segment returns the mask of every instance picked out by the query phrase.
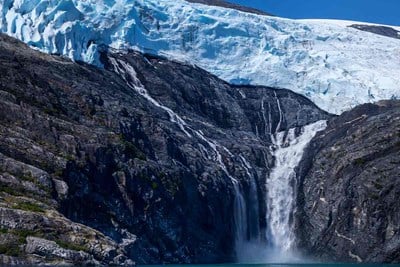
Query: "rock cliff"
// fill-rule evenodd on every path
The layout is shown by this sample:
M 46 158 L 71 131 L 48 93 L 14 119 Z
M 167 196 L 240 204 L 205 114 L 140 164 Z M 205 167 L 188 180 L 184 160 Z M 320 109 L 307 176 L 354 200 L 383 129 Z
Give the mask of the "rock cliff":
M 316 257 L 332 261 L 347 262 L 381 262 L 396 263 L 400 262 L 400 208 L 399 204 L 400 186 L 400 101 L 383 101 L 375 104 L 368 104 L 360 106 L 330 121 L 326 130 L 317 134 L 306 152 L 298 171 L 300 180 L 298 192 L 297 231 L 301 247 Z
M 310 123 L 331 117 L 305 98 L 289 91 L 262 87 L 233 86 L 196 67 L 134 52 L 123 53 L 104 51 L 100 57 L 106 69 L 100 69 L 81 63 L 76 63 L 58 56 L 42 54 L 9 37 L 0 34 L 0 255 L 0 263 L 27 264 L 110 264 L 131 265 L 135 263 L 209 263 L 233 261 L 235 256 L 234 243 L 240 217 L 245 239 L 251 239 L 266 229 L 265 212 L 265 178 L 274 163 L 271 134 L 291 128 L 298 128 Z M 236 215 L 238 202 L 247 209 Z

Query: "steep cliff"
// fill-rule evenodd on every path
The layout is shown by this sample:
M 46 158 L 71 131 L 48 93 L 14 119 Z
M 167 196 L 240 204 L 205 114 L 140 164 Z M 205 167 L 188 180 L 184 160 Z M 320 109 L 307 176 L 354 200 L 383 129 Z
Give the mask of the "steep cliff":
M 306 153 L 299 167 L 299 175 L 300 185 L 298 190 L 297 231 L 300 242 L 300 246 L 316 257 L 321 257 L 330 261 L 349 262 L 400 262 L 400 158 L 400 101 L 382 101 L 374 105 L 369 104 L 358 107 L 330 121 L 326 130 L 316 135 Z
M 43 54 L 9 37 L 0 35 L 0 228 L 0 263 L 89 263 L 112 264 L 194 262 L 199 263 L 233 261 L 235 257 L 235 243 L 237 239 L 249 240 L 266 232 L 264 181 L 274 163 L 271 134 L 291 128 L 297 128 L 330 117 L 305 98 L 289 91 L 262 87 L 233 86 L 198 68 L 135 52 L 121 53 L 103 52 L 101 57 L 105 70 L 84 64 L 78 64 L 54 55 Z

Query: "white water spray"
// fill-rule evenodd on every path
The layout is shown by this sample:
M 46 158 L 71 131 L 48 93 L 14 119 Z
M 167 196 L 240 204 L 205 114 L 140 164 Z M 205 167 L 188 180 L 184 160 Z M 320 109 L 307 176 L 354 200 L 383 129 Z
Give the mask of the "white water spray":
M 288 131 L 271 134 L 272 140 L 275 146 L 273 153 L 275 160 L 275 164 L 266 180 L 266 189 L 267 193 L 266 202 L 267 212 L 266 216 L 267 224 L 267 230 L 266 234 L 268 245 L 260 238 L 257 240 L 250 240 L 237 246 L 238 261 L 242 263 L 303 263 L 308 261 L 294 250 L 295 237 L 291 218 L 295 209 L 296 189 L 295 181 L 296 175 L 295 170 L 302 158 L 305 149 L 317 132 L 326 128 L 326 121 L 319 121 L 302 128 L 300 133 L 296 136 L 296 129 L 291 129 Z
M 294 232 L 292 228 L 292 224 L 290 219 L 293 213 L 294 209 L 295 192 L 293 184 L 295 180 L 295 169 L 300 162 L 306 147 L 317 132 L 326 128 L 326 121 L 320 121 L 304 127 L 299 136 L 296 137 L 295 129 L 291 129 L 287 132 L 278 132 L 274 141 L 276 148 L 274 152 L 275 160 L 275 166 L 266 181 L 267 197 L 267 215 L 268 231 L 267 235 L 274 249 L 284 254 L 290 252 L 293 247 L 295 239 Z
M 245 262 L 252 258 L 261 262 L 280 262 L 292 260 L 289 253 L 294 242 L 294 235 L 290 221 L 290 217 L 293 211 L 294 207 L 295 192 L 291 183 L 295 177 L 295 170 L 301 159 L 305 148 L 318 131 L 323 130 L 326 126 L 326 121 L 321 121 L 304 127 L 301 134 L 296 138 L 295 129 L 291 129 L 288 133 L 284 132 L 277 132 L 272 139 L 277 149 L 275 150 L 274 155 L 276 159 L 276 163 L 266 183 L 267 191 L 267 217 L 268 227 L 267 236 L 273 246 L 267 249 L 262 258 L 260 252 L 260 240 L 248 240 L 249 236 L 249 224 L 247 216 L 248 211 L 246 205 L 239 181 L 230 175 L 227 168 L 223 162 L 218 148 L 223 150 L 233 157 L 233 155 L 228 149 L 212 140 L 206 138 L 200 130 L 195 130 L 188 126 L 183 119 L 169 108 L 161 104 L 151 97 L 139 80 L 133 67 L 122 61 L 111 58 L 111 62 L 114 67 L 114 70 L 124 78 L 128 85 L 154 105 L 164 110 L 169 114 L 171 122 L 176 123 L 182 131 L 190 138 L 196 137 L 205 142 L 211 149 L 214 153 L 214 158 L 218 164 L 231 180 L 235 191 L 234 208 L 235 240 L 240 261 L 241 255 L 245 255 Z M 249 177 L 253 178 L 249 170 L 250 166 L 244 158 L 240 157 L 242 162 L 241 163 Z M 279 100 L 277 98 L 280 115 L 280 119 L 276 131 L 280 128 L 282 117 Z M 252 186 L 252 193 L 256 194 L 255 183 Z M 129 75 L 131 81 L 127 80 L 125 75 Z

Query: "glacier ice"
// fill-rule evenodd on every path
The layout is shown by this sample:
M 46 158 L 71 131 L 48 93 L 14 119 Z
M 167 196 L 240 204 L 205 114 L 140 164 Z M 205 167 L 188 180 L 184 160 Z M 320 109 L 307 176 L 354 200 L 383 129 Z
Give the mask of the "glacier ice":
M 107 46 L 116 49 L 133 49 L 195 64 L 229 82 L 241 84 L 256 84 L 290 89 L 309 98 L 322 108 L 333 113 L 340 113 L 359 104 L 391 98 L 400 98 L 400 40 L 377 35 L 347 27 L 355 22 L 312 20 L 292 20 L 246 13 L 235 10 L 190 3 L 180 0 L 169 1 L 165 0 L 2 0 L 0 7 L 0 31 L 17 38 L 42 51 L 66 56 L 77 61 L 83 61 L 100 66 L 98 47 Z

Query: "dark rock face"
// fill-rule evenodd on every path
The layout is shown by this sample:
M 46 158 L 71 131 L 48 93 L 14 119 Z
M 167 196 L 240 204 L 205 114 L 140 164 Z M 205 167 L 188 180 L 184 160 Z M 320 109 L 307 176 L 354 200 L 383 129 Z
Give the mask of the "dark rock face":
M 300 241 L 300 245 L 313 255 L 333 261 L 346 262 L 383 262 L 396 263 L 400 262 L 400 131 L 400 101 L 384 101 L 375 105 L 369 104 L 358 107 L 330 121 L 327 129 L 316 136 L 313 140 L 299 168 L 300 180 L 297 221 L 297 233 Z
M 245 12 L 252 13 L 260 15 L 266 15 L 271 16 L 271 14 L 265 12 L 254 8 L 248 7 L 243 6 L 228 2 L 229 1 L 219 0 L 185 0 L 188 2 L 195 3 L 199 3 L 208 5 L 217 6 L 234 9 Z
M 383 26 L 365 25 L 360 25 L 356 24 L 354 25 L 349 26 L 351 27 L 360 30 L 369 32 L 380 35 L 392 38 L 400 39 L 400 31 L 397 30 L 393 28 L 387 26 Z
M 103 53 L 106 70 L 72 62 L 59 57 L 42 54 L 11 38 L 0 35 L 0 227 L 0 262 L 19 264 L 46 263 L 103 264 L 164 263 L 194 263 L 225 262 L 234 260 L 234 206 L 235 192 L 232 179 L 237 180 L 248 207 L 260 207 L 256 210 L 248 208 L 246 216 L 249 222 L 247 239 L 259 234 L 266 227 L 263 185 L 273 163 L 270 134 L 330 117 L 305 98 L 286 90 L 277 90 L 261 87 L 234 87 L 198 68 L 132 52 L 125 54 Z

